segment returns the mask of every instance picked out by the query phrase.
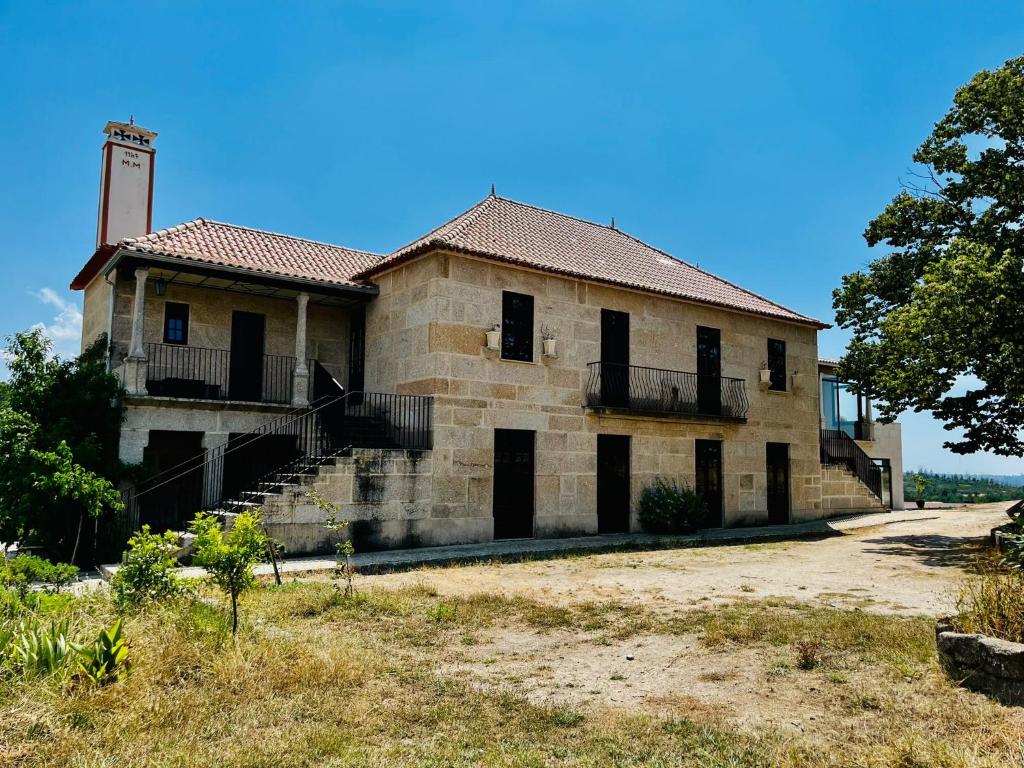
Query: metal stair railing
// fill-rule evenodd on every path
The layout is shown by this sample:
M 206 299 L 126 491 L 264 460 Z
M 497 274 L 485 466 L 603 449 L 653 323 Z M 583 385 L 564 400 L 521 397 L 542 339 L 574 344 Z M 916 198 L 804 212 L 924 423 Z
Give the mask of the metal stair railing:
M 304 474 L 349 447 L 359 447 L 358 429 L 365 429 L 368 422 L 384 436 L 387 447 L 426 450 L 432 446 L 432 397 L 360 392 L 345 392 L 325 371 L 313 371 L 320 374 L 321 389 L 339 391 L 344 394 L 323 396 L 306 408 L 299 409 L 170 468 L 123 491 L 124 509 L 110 534 L 121 548 L 142 524 L 148 524 L 155 530 L 183 530 L 198 510 L 231 512 L 252 504 L 266 493 L 266 487 L 278 487 L 291 476 Z
M 822 429 L 820 439 L 820 460 L 822 465 L 843 465 L 881 501 L 882 497 L 882 470 L 847 433 L 841 430 L 828 430 Z
M 183 530 L 194 514 L 202 509 L 215 509 L 239 486 L 258 482 L 262 476 L 272 474 L 303 457 L 318 456 L 334 447 L 339 436 L 332 434 L 327 421 L 341 398 L 322 398 L 306 408 L 298 409 L 270 422 L 251 432 L 239 436 L 122 491 L 124 508 L 121 536 L 124 540 L 143 524 L 149 524 L 156 530 Z M 234 472 L 232 488 L 224 489 L 225 471 L 229 464 Z

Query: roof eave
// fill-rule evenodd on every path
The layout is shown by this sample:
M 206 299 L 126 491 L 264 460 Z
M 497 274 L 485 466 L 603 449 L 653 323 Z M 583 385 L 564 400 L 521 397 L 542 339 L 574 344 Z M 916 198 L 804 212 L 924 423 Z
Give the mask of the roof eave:
M 118 246 L 108 244 L 104 244 L 97 247 L 93 254 L 72 281 L 68 287 L 72 290 L 82 290 L 88 285 L 118 250 Z
M 294 276 L 192 259 L 171 254 L 155 253 L 151 251 L 120 246 L 114 252 L 100 272 L 104 276 L 110 274 L 126 258 L 158 263 L 181 265 L 195 269 L 223 272 L 256 280 L 260 279 L 299 285 L 315 291 L 330 291 L 362 294 L 370 296 L 379 294 L 378 287 L 371 285 L 362 285 Z
M 685 297 L 673 293 L 631 285 L 621 282 L 567 270 L 562 270 L 537 264 L 528 264 L 518 260 L 483 251 L 467 248 L 440 240 L 432 240 L 420 244 L 397 256 L 394 260 L 375 265 L 353 275 L 353 279 L 366 280 L 405 263 L 433 250 L 446 250 L 489 260 L 521 266 L 528 269 L 580 279 L 637 291 L 724 309 L 735 312 L 813 327 L 819 330 L 826 330 L 833 326 L 814 318 L 799 316 L 789 317 L 731 306 L 723 303 L 692 297 Z

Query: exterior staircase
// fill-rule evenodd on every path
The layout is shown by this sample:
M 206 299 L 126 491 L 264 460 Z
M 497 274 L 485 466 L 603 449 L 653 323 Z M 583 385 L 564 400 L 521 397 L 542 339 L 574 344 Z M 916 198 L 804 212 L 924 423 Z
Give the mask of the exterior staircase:
M 822 509 L 829 512 L 840 513 L 885 511 L 882 493 L 882 479 L 881 470 L 849 435 L 839 430 L 822 430 L 820 440 L 820 459 L 822 467 Z
M 250 433 L 234 437 L 225 444 L 126 489 L 123 493 L 125 508 L 112 527 L 103 532 L 104 543 L 112 556 L 118 558 L 129 537 L 145 523 L 155 531 L 185 531 L 197 511 L 208 511 L 220 516 L 228 529 L 242 511 L 264 506 L 305 484 L 313 483 L 321 474 L 355 449 L 426 451 L 432 447 L 432 397 L 363 392 L 346 392 L 332 379 L 335 389 L 304 408 L 296 409 Z

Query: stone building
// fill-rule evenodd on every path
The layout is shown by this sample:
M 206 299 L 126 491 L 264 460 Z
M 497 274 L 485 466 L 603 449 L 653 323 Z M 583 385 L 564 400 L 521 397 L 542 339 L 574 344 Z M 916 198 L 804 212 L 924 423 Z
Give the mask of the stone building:
M 293 551 L 317 551 L 331 542 L 308 492 L 314 488 L 353 522 L 358 547 L 385 547 L 483 541 L 503 537 L 558 536 L 637 530 L 637 501 L 643 488 L 661 477 L 694 486 L 704 498 L 703 527 L 781 523 L 902 505 L 899 432 L 859 412 L 854 435 L 822 399 L 831 368 L 817 359 L 817 332 L 827 326 L 664 253 L 618 229 L 491 195 L 429 234 L 389 254 L 375 254 L 203 219 L 151 232 L 153 133 L 129 124 L 109 123 L 96 251 L 71 284 L 84 292 L 83 346 L 106 336 L 111 369 L 121 375 L 127 394 L 120 455 L 126 462 L 143 462 L 153 478 L 129 490 L 127 525 L 179 526 L 200 507 L 233 512 L 246 505 L 262 506 L 269 529 Z

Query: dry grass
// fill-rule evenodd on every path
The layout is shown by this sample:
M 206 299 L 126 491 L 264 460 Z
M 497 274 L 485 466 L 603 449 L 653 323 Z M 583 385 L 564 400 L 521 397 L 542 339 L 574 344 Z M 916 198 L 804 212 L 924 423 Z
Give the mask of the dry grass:
M 994 558 L 986 559 L 978 560 L 977 575 L 964 579 L 958 596 L 956 624 L 961 631 L 969 633 L 980 633 L 1024 644 L 1024 572 L 1006 570 Z
M 1015 757 L 1023 722 L 1012 711 L 952 688 L 935 674 L 927 623 L 855 613 L 751 602 L 668 621 L 656 619 L 639 609 L 599 603 L 552 607 L 524 599 L 488 595 L 462 599 L 441 598 L 427 589 L 369 590 L 348 601 L 327 583 L 261 587 L 242 600 L 243 629 L 236 643 L 230 638 L 222 609 L 215 601 L 190 601 L 129 616 L 125 627 L 135 665 L 125 680 L 102 690 L 7 681 L 0 690 L 0 764 L 19 766 L 302 766 L 306 765 L 559 766 L 1005 766 Z M 697 629 L 708 644 L 725 653 L 732 644 L 789 645 L 818 637 L 829 650 L 882 661 L 877 667 L 860 668 L 857 684 L 836 684 L 835 705 L 856 723 L 859 712 L 884 713 L 889 725 L 851 732 L 843 741 L 816 741 L 767 729 L 738 730 L 710 710 L 693 709 L 688 718 L 668 718 L 601 707 L 534 706 L 517 696 L 438 675 L 439 660 L 484 628 L 525 627 L 541 632 L 585 629 L 597 639 L 641 632 L 673 633 Z M 112 613 L 103 596 L 76 601 L 68 609 L 83 626 L 107 623 Z M 913 700 L 902 700 L 892 685 L 893 663 L 924 670 Z M 806 673 L 792 671 L 773 684 L 806 685 Z

